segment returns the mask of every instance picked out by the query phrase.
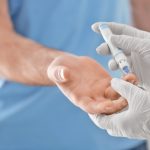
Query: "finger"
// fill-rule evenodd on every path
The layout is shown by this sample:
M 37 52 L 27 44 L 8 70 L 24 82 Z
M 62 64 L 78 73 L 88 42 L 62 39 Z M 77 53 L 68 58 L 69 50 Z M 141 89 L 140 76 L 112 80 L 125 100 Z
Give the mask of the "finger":
M 113 34 L 120 35 L 126 35 L 139 38 L 143 39 L 145 38 L 150 39 L 150 35 L 149 32 L 143 31 L 131 26 L 124 24 L 122 24 L 114 22 L 105 22 L 110 28 L 113 33 Z
M 122 79 L 131 83 L 135 85 L 139 84 L 138 83 L 138 80 L 136 76 L 132 73 L 128 73 L 127 75 L 123 76 L 123 78 Z
M 113 58 L 109 60 L 108 63 L 108 68 L 113 71 L 115 71 L 119 69 L 119 66 L 115 60 L 115 58 L 114 60 Z M 132 66 L 131 59 L 131 57 L 129 55 L 127 58 L 127 62 L 131 65 L 129 66 Z
M 99 28 L 100 22 L 97 22 L 93 24 L 92 23 L 91 28 L 92 30 L 97 33 L 101 33 L 100 32 Z
M 139 38 L 123 35 L 112 35 L 111 37 L 111 41 L 114 45 L 122 50 L 123 50 L 123 51 L 126 55 L 130 55 L 131 51 L 133 52 L 137 52 L 140 55 L 142 55 L 145 49 L 143 48 L 150 46 L 150 44 L 149 40 L 144 40 Z
M 109 69 L 113 71 L 119 69 L 119 67 L 116 61 L 114 60 L 116 59 L 110 59 L 108 63 L 108 65 Z
M 69 76 L 70 74 L 69 69 L 63 66 L 59 66 L 53 67 L 49 66 L 51 67 L 48 67 L 47 73 L 50 80 L 51 80 L 56 83 L 64 83 L 68 81 L 69 80 Z
M 120 96 L 114 89 L 113 90 L 111 86 L 110 86 L 106 88 L 104 95 L 107 99 L 115 100 L 119 98 Z
M 120 35 L 126 35 L 139 38 L 144 39 L 150 39 L 150 35 L 149 32 L 144 31 L 140 30 L 128 25 L 118 23 L 114 22 L 97 22 L 95 23 L 91 26 L 91 27 L 94 32 L 100 33 L 99 26 L 100 24 L 104 23 L 108 25 L 113 33 L 113 34 Z
M 102 114 L 109 115 L 120 111 L 128 105 L 127 101 L 125 99 L 121 98 L 120 99 L 111 101 L 110 105 L 108 102 L 108 105 L 106 101 L 106 105 L 104 101 L 103 103 L 105 104 L 103 104 L 105 108 L 104 112 L 100 114 Z
M 123 99 L 121 99 L 113 101 L 109 100 L 103 101 L 101 102 L 97 101 L 93 101 L 93 100 L 83 105 L 82 104 L 82 108 L 85 109 L 83 110 L 91 114 L 111 114 L 119 111 L 125 107 L 127 106 L 127 101 Z
M 76 105 L 82 109 L 84 111 L 91 114 L 94 114 L 98 112 L 98 110 L 97 106 L 99 102 L 89 97 L 82 97 L 82 99 L 81 97 L 79 101 L 78 99 L 78 103 Z
M 122 34 L 126 25 L 124 24 L 122 24 L 114 22 L 108 22 L 108 24 L 107 24 L 110 28 L 113 34 L 119 35 Z
M 109 48 L 107 44 L 108 43 L 102 43 L 101 45 L 96 48 L 97 53 L 101 55 L 111 55 L 110 49 Z
M 137 99 L 132 97 L 136 94 L 132 94 L 134 93 L 137 93 L 142 92 L 140 88 L 130 83 L 120 79 L 114 78 L 111 80 L 111 87 L 123 97 L 130 103 L 136 100 Z
M 122 32 L 124 28 L 125 25 L 123 24 L 121 24 L 113 22 L 97 22 L 93 24 L 92 25 L 91 27 L 94 32 L 99 33 L 100 33 L 99 26 L 101 24 L 106 24 L 110 27 L 111 31 L 115 34 L 122 34 Z
M 113 58 L 108 61 L 108 66 L 110 70 L 115 71 L 119 69 L 119 66 L 115 60 L 115 58 L 114 60 Z M 132 65 L 131 57 L 129 56 L 127 56 L 127 61 L 130 65 L 131 67 Z

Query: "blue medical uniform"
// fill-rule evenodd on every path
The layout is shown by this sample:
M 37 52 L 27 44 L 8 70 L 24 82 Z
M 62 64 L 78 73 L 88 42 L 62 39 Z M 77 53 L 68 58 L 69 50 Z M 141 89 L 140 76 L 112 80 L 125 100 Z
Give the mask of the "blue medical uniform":
M 123 150 L 134 147 L 142 143 L 142 141 L 130 140 L 123 138 L 117 138 L 109 136 L 105 131 L 98 128 L 92 123 L 87 114 L 77 108 L 59 91 L 57 87 L 33 86 L 29 86 L 13 82 L 5 81 L 0 90 L 0 150 Z M 91 24 L 97 21 L 115 21 L 125 23 L 129 22 L 128 9 L 128 1 L 114 0 L 9 0 L 9 10 L 16 32 L 17 32 L 26 37 L 51 48 L 62 49 L 60 50 L 78 55 L 87 55 L 102 63 L 106 68 L 108 59 L 96 54 L 95 49 L 102 41 L 99 36 L 91 31 Z

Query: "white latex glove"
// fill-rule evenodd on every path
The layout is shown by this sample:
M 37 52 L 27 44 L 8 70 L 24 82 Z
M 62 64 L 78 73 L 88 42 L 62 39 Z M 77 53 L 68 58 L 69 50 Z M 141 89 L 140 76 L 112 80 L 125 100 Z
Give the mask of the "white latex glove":
M 111 38 L 112 43 L 117 47 L 123 50 L 127 57 L 133 72 L 134 72 L 138 79 L 141 85 L 142 84 L 145 89 L 150 88 L 150 43 L 150 33 L 148 32 L 142 31 L 127 25 L 120 24 L 110 22 L 112 23 L 107 23 L 114 35 Z M 110 51 L 108 46 L 106 43 L 102 43 L 97 49 L 97 51 L 99 54 L 106 55 L 110 54 Z M 109 68 L 112 70 L 114 70 L 118 69 L 118 67 L 114 59 L 111 59 L 108 64 Z M 96 23 L 92 25 L 92 28 L 95 32 L 100 33 L 100 32 L 98 29 L 99 23 Z
M 132 138 L 150 138 L 150 93 L 141 89 L 138 87 L 128 82 L 124 81 L 120 79 L 114 78 L 111 82 L 111 86 L 123 97 L 128 100 L 129 107 L 125 110 L 119 113 L 110 115 L 90 115 L 91 118 L 96 125 L 101 128 L 106 129 L 109 134 L 113 136 L 127 137 Z
M 128 103 L 128 109 L 116 114 L 110 115 L 109 116 L 105 115 L 90 115 L 91 118 L 97 126 L 107 130 L 108 133 L 114 136 L 128 137 L 133 138 L 150 138 L 150 94 L 148 91 L 150 84 L 150 33 L 139 30 L 129 26 L 115 23 L 107 23 L 114 35 L 111 38 L 112 43 L 117 47 L 123 50 L 127 57 L 133 71 L 136 75 L 141 83 L 143 83 L 145 88 L 147 91 L 141 89 L 132 84 L 119 79 L 114 79 L 111 81 L 111 85 L 123 98 L 127 99 Z M 110 54 L 110 51 L 106 43 L 104 43 L 97 48 L 97 52 L 101 54 L 106 55 Z M 110 60 L 109 65 L 109 69 L 116 70 L 118 67 L 114 60 Z M 97 23 L 92 26 L 92 28 L 94 31 L 99 33 L 98 27 L 99 23 Z

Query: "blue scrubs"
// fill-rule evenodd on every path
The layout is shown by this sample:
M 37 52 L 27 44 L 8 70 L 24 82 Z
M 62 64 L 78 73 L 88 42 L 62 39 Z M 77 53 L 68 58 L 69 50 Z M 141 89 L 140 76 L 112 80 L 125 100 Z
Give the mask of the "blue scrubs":
M 32 86 L 28 86 L 12 82 L 6 81 L 0 89 L 0 150 L 77 150 L 123 150 L 132 148 L 142 143 L 142 141 L 130 140 L 122 138 L 117 138 L 109 136 L 105 131 L 98 128 L 92 123 L 87 114 L 82 111 L 71 104 L 61 92 L 56 87 Z M 102 41 L 99 36 L 91 31 L 91 24 L 97 21 L 115 21 L 125 23 L 129 22 L 128 11 L 128 2 L 119 0 L 71 0 L 9 0 L 9 4 L 10 14 L 16 31 L 26 37 L 34 40 L 43 45 L 52 48 L 60 49 L 64 51 L 79 55 L 86 55 L 95 59 L 107 67 L 108 58 L 102 57 L 96 54 L 95 49 Z

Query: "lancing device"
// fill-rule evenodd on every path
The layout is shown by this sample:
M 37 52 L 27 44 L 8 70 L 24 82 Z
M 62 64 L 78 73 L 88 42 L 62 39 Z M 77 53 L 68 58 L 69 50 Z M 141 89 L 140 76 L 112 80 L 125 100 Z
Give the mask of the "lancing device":
M 99 30 L 100 30 L 103 37 L 105 41 L 108 45 L 110 49 L 112 55 L 118 65 L 120 69 L 123 73 L 125 75 L 132 72 L 129 64 L 127 61 L 127 57 L 125 55 L 122 50 L 119 49 L 115 46 L 113 44 L 110 39 L 110 38 L 113 34 L 108 25 L 104 23 L 103 23 L 99 25 Z

